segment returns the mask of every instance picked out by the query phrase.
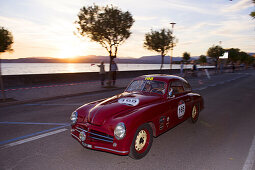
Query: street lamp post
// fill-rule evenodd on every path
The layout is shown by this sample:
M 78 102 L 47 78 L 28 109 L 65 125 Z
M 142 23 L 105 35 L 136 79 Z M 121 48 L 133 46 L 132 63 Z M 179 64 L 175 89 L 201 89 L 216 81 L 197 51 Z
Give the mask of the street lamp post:
M 2 76 L 1 65 L 1 56 L 0 59 L 0 83 L 1 91 L 3 99 L 4 102 L 6 99 L 6 97 L 4 89 Z
M 172 69 L 172 63 L 173 49 L 174 43 L 173 42 L 173 38 L 172 41 L 172 45 L 171 49 L 170 62 L 170 72 Z M 174 25 L 177 24 L 173 22 L 169 23 L 172 25 L 172 34 L 173 36 Z

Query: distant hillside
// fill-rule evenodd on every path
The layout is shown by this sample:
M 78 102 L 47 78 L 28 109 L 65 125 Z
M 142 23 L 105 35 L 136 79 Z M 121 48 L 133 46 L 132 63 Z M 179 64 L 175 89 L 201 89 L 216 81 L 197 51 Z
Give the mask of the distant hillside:
M 47 57 L 33 57 L 14 59 L 2 59 L 2 62 L 5 63 L 99 63 L 102 61 L 106 62 L 104 63 L 109 63 L 109 56 L 102 56 L 91 55 L 87 56 L 81 56 L 76 58 L 64 59 L 55 58 Z M 153 56 L 143 56 L 139 58 L 117 58 L 114 60 L 118 63 L 135 63 L 154 64 L 160 64 L 161 62 L 161 57 L 160 55 L 157 55 Z M 165 56 L 164 58 L 164 62 L 165 64 L 169 64 L 170 62 L 170 58 L 169 56 Z M 174 57 L 172 58 L 173 62 L 180 61 L 182 60 L 182 57 Z M 191 60 L 197 59 L 199 57 L 191 57 Z
M 254 56 L 255 56 L 255 53 L 248 53 L 249 55 Z

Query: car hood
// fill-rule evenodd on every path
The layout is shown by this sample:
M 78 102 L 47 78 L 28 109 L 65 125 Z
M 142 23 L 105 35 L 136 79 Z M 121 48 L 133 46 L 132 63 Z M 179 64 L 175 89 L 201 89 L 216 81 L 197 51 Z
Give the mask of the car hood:
M 84 120 L 86 119 L 89 123 L 96 125 L 101 125 L 106 121 L 112 118 L 117 116 L 120 113 L 124 111 L 131 111 L 137 108 L 139 108 L 145 105 L 150 104 L 151 104 L 162 98 L 162 96 L 156 95 L 137 94 L 124 92 L 124 93 L 117 95 L 107 99 L 101 101 L 95 104 L 95 106 L 86 111 L 88 112 L 88 113 Z

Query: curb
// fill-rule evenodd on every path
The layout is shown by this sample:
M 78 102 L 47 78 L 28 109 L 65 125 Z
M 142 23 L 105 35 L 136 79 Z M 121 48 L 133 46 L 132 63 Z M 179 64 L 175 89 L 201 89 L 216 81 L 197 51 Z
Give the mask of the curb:
M 92 91 L 79 93 L 65 95 L 49 97 L 33 99 L 20 101 L 14 101 L 10 102 L 0 103 L 0 107 L 3 107 L 12 105 L 16 105 L 30 103 L 44 101 L 53 100 L 67 97 L 71 97 L 85 95 L 96 93 L 101 93 L 111 91 L 125 89 L 126 87 L 126 86 L 124 87 L 118 87 L 112 88 L 101 90 Z M 186 76 L 188 77 L 183 77 L 186 79 L 195 79 L 199 77 Z M 212 76 L 216 76 L 219 74 L 209 74 Z M 243 71 L 239 70 L 236 70 L 236 74 L 238 71 L 239 73 Z M 220 74 L 225 74 L 229 72 L 224 72 Z M 204 77 L 206 76 L 201 76 Z
M 34 99 L 21 101 L 17 101 L 2 103 L 0 103 L 0 107 L 3 107 L 13 105 L 25 104 L 29 103 L 45 101 L 59 99 L 69 97 L 71 97 L 85 95 L 96 93 L 101 93 L 105 92 L 119 90 L 127 88 L 125 87 L 117 87 L 115 88 L 108 89 L 102 90 L 94 91 L 79 93 L 65 95 L 49 97 L 45 98 Z

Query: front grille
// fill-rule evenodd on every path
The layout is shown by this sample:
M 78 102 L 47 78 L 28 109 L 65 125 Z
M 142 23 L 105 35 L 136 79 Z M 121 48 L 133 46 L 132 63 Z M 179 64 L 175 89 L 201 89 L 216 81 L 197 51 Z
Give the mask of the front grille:
M 80 127 L 75 127 L 78 129 L 75 129 L 79 132 L 84 131 L 87 135 L 87 139 L 89 138 L 93 141 L 102 141 L 106 142 L 113 143 L 113 139 L 114 137 L 102 132 L 94 130 L 87 130 L 87 127 L 86 130 Z
M 95 130 L 91 130 L 89 133 L 89 137 L 96 140 L 99 140 L 107 142 L 113 143 L 113 136 L 111 136 L 105 133 L 100 132 Z

